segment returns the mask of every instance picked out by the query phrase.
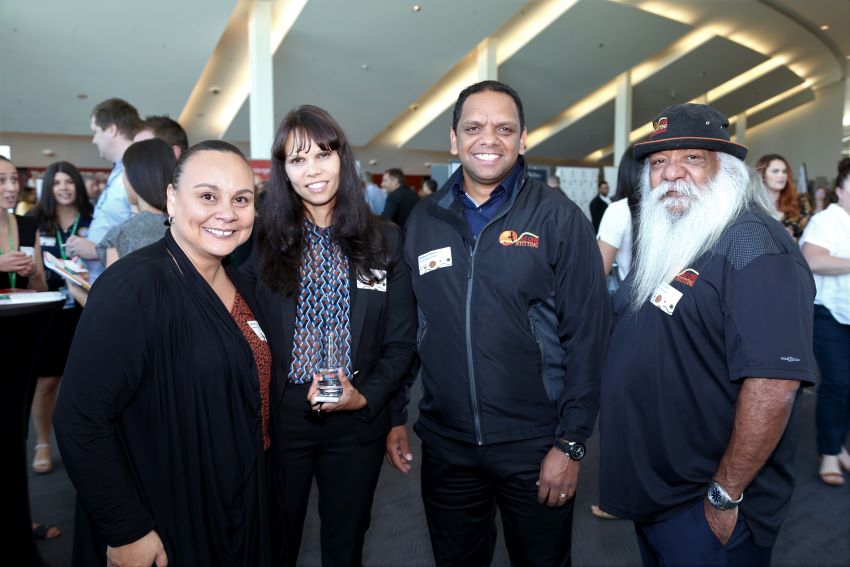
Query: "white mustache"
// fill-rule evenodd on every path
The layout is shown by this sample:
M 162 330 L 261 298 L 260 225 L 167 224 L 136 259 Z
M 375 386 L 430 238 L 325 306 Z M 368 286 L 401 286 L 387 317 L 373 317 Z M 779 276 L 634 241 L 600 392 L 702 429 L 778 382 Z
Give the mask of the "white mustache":
M 699 196 L 700 192 L 697 186 L 693 182 L 682 180 L 675 181 L 661 181 L 659 184 L 652 188 L 652 192 L 654 195 L 654 201 L 661 201 L 667 193 L 671 191 L 675 191 L 682 197 L 693 198 Z

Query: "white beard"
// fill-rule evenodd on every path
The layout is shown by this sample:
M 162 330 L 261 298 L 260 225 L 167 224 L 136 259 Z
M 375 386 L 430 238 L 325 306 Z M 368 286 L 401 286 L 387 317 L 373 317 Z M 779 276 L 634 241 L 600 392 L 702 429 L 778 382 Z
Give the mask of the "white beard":
M 643 167 L 640 190 L 641 196 L 635 263 L 632 269 L 633 279 L 631 305 L 636 312 L 659 286 L 670 281 L 695 260 L 715 245 L 725 229 L 745 208 L 750 196 L 748 191 L 749 173 L 744 162 L 718 151 L 718 170 L 714 177 L 702 187 L 681 180 L 676 182 L 662 181 L 655 188 L 651 188 L 649 163 Z M 667 192 L 674 189 L 679 192 L 679 196 L 662 199 Z

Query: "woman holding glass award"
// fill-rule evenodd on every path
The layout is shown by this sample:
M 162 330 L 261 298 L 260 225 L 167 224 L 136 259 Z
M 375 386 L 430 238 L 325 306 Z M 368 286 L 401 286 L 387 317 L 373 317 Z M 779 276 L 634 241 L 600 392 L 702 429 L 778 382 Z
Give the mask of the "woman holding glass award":
M 310 490 L 315 477 L 320 495 L 322 565 L 360 566 L 363 545 L 390 424 L 388 403 L 402 382 L 415 356 L 416 312 L 408 270 L 402 256 L 400 231 L 371 213 L 361 188 L 353 153 L 338 123 L 325 110 L 307 105 L 289 112 L 280 126 L 273 145 L 271 185 L 263 209 L 254 256 L 245 273 L 256 279 L 258 300 L 270 316 L 268 332 L 275 368 L 272 414 L 279 441 L 275 443 L 284 484 L 282 528 L 271 536 L 280 539 L 281 564 L 296 565 Z

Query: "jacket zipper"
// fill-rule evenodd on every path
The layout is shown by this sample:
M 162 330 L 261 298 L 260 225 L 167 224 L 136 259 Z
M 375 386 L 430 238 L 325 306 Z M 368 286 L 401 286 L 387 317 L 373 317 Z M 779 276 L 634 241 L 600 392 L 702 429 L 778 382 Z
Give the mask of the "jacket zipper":
M 469 380 L 469 388 L 474 421 L 474 431 L 476 444 L 480 446 L 484 444 L 480 420 L 480 413 L 477 395 L 477 389 L 473 363 L 473 358 L 471 334 L 471 299 L 473 286 L 474 268 L 474 258 L 477 247 L 478 239 L 472 248 L 468 261 L 467 270 L 467 291 L 465 311 L 465 329 L 466 339 L 467 361 Z M 483 232 L 482 228 L 479 238 Z
M 475 442 L 480 446 L 484 444 L 477 393 L 477 388 L 473 362 L 471 326 L 471 302 L 474 279 L 474 261 L 478 244 L 482 236 L 489 226 L 506 215 L 512 209 L 516 199 L 515 194 L 511 206 L 486 224 L 479 233 L 471 249 L 467 267 L 467 288 L 465 312 L 465 324 L 467 359 L 469 382 L 469 388 L 473 413 Z M 516 186 L 513 191 L 519 191 L 527 180 L 524 174 Z

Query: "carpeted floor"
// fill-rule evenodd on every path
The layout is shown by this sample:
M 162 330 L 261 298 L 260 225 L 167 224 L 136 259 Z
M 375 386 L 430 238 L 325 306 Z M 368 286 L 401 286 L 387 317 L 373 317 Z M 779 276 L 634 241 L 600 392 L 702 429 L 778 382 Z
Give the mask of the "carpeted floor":
M 850 566 L 850 480 L 842 487 L 825 486 L 817 477 L 818 458 L 814 446 L 814 394 L 808 391 L 804 396 L 800 447 L 797 460 L 798 480 L 790 511 L 774 551 L 773 564 L 779 567 Z M 393 567 L 434 565 L 419 490 L 419 472 L 417 466 L 407 477 L 384 464 L 376 495 L 372 522 L 364 552 L 364 565 Z M 573 563 L 577 566 L 628 566 L 640 564 L 631 522 L 599 520 L 590 514 L 589 507 L 596 499 L 598 463 L 597 441 L 594 437 L 588 444 L 588 455 L 584 461 L 577 500 L 573 536 Z M 46 475 L 30 475 L 30 491 L 34 520 L 58 525 L 64 533 L 56 539 L 40 542 L 41 553 L 52 567 L 62 567 L 70 564 L 73 533 L 74 491 L 58 459 L 54 471 Z M 321 565 L 318 544 L 319 521 L 317 516 L 314 489 L 306 525 L 299 564 L 306 566 Z M 506 566 L 510 564 L 501 538 L 493 562 L 493 566 Z M 54 458 L 59 459 L 54 446 Z

